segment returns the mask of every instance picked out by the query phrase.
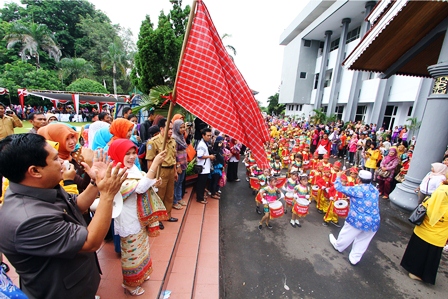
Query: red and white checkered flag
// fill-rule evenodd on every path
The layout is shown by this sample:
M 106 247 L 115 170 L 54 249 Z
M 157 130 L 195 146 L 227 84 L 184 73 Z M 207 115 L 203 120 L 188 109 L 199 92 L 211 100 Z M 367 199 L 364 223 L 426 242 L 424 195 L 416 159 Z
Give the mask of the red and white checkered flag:
M 198 0 L 197 7 L 177 78 L 176 89 L 176 102 L 208 124 L 238 140 L 251 149 L 254 158 L 261 169 L 269 167 L 266 154 L 262 145 L 269 140 L 267 128 L 257 103 L 249 87 L 227 52 L 203 2 Z

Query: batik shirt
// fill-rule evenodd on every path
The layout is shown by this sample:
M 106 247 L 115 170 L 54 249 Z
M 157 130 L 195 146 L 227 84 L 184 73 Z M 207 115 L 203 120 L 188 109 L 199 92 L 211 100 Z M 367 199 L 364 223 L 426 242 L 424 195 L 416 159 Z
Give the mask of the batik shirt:
M 349 213 L 346 219 L 346 222 L 358 229 L 365 231 L 371 231 L 375 232 L 379 230 L 380 220 L 379 207 L 378 203 L 379 193 L 377 189 L 371 184 L 362 184 L 352 187 L 346 187 L 341 184 L 340 178 L 337 178 L 334 184 L 335 189 L 347 195 L 350 199 L 350 208 Z

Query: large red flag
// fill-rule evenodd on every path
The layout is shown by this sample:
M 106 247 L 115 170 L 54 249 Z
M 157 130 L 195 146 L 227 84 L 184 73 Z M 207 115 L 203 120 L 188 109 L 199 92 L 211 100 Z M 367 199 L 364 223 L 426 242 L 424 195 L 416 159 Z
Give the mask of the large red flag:
M 176 90 L 176 102 L 208 124 L 238 140 L 250 148 L 259 167 L 264 168 L 269 167 L 263 145 L 269 138 L 267 128 L 257 103 L 249 87 L 227 52 L 203 2 L 198 0 L 195 15 L 177 77 Z

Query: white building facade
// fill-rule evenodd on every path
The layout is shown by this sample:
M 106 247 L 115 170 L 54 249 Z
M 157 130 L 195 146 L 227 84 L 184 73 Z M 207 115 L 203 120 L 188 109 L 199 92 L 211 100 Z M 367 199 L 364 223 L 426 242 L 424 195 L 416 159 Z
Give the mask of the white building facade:
M 285 115 L 292 116 L 307 117 L 312 114 L 312 110 L 321 108 L 329 115 L 335 114 L 344 121 L 354 120 L 377 124 L 387 129 L 392 129 L 396 126 L 406 124 L 408 118 L 416 118 L 421 121 L 425 108 L 427 98 L 431 92 L 433 79 L 394 75 L 386 79 L 381 79 L 381 73 L 352 71 L 343 66 L 344 60 L 348 54 L 352 52 L 369 29 L 370 25 L 366 20 L 377 1 L 332 1 L 312 0 L 299 14 L 282 34 L 280 40 L 280 44 L 285 46 L 282 73 L 282 79 L 279 96 L 279 103 L 286 105 Z

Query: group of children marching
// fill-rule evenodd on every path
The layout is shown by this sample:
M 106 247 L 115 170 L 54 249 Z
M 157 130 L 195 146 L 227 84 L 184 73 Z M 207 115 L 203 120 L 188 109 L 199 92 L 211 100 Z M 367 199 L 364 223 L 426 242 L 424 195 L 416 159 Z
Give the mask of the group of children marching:
M 337 177 L 337 173 L 343 169 L 340 161 L 336 161 L 333 165 L 329 162 L 329 154 L 324 155 L 320 160 L 317 152 L 312 156 L 306 139 L 294 138 L 292 142 L 287 140 L 282 142 L 272 142 L 265 148 L 270 164 L 270 169 L 260 169 L 248 150 L 245 160 L 247 179 L 255 193 L 256 212 L 263 216 L 257 228 L 262 229 L 264 224 L 271 230 L 270 219 L 280 217 L 284 214 L 291 214 L 290 225 L 295 228 L 301 227 L 300 218 L 305 217 L 309 212 L 309 204 L 315 200 L 318 213 L 323 214 L 323 225 L 326 226 L 330 223 L 340 228 L 337 211 L 334 207 L 335 203 L 346 203 L 343 207 L 348 205 L 349 199 L 343 194 L 334 188 L 334 183 Z M 341 179 L 342 185 L 353 186 L 359 183 L 357 167 L 353 167 L 348 170 L 348 174 L 342 174 Z

